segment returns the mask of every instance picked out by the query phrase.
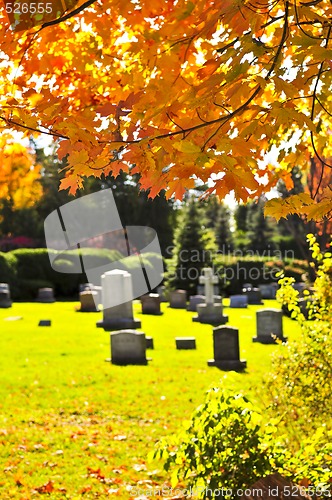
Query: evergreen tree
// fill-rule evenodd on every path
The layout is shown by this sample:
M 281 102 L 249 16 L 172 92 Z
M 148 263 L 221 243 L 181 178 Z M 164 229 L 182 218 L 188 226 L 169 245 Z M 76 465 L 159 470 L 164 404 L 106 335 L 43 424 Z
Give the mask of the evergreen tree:
M 166 275 L 166 283 L 169 288 L 176 289 L 178 288 L 187 290 L 189 294 L 194 294 L 196 290 L 203 267 L 212 265 L 213 258 L 216 252 L 216 248 L 214 232 L 206 227 L 207 222 L 204 213 L 204 207 L 195 198 L 191 198 L 187 204 L 181 209 L 178 218 L 178 223 L 174 237 L 174 244 L 172 258 L 167 262 L 168 268 Z
M 216 240 L 219 250 L 224 254 L 231 253 L 234 249 L 233 234 L 231 230 L 231 226 L 230 222 L 231 218 L 231 212 L 229 208 L 225 204 L 221 203 L 219 206 L 219 208 L 215 228 Z
M 247 218 L 247 236 L 249 240 L 249 245 L 247 250 L 262 255 L 267 252 L 269 253 L 277 249 L 276 245 L 273 238 L 277 230 L 277 225 L 272 219 L 264 216 L 264 205 L 266 200 L 265 197 L 261 197 L 257 203 L 250 203 L 248 207 Z

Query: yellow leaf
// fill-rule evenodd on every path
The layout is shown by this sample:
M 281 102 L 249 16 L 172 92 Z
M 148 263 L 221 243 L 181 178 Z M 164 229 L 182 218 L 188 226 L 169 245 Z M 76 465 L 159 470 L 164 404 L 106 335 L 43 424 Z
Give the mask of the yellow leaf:
M 201 152 L 201 148 L 191 142 L 186 140 L 181 140 L 183 141 L 178 141 L 173 144 L 174 149 L 184 153 L 195 154 L 199 153 Z

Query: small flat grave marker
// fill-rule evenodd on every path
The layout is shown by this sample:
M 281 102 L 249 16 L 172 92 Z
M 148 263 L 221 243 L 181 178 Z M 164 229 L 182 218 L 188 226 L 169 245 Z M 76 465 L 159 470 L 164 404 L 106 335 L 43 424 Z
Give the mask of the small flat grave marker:
M 195 337 L 176 337 L 175 339 L 176 345 L 176 349 L 179 350 L 192 350 L 196 349 L 196 341 Z
M 38 324 L 38 326 L 46 327 L 51 326 L 51 320 L 40 320 Z

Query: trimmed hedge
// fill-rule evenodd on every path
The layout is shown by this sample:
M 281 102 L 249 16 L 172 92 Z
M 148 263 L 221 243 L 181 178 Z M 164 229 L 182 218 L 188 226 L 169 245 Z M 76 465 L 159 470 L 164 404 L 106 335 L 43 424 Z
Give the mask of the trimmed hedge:
M 54 250 L 40 249 L 19 249 L 6 253 L 0 253 L 0 282 L 5 282 L 10 284 L 13 300 L 31 300 L 36 298 L 38 289 L 42 287 L 54 287 L 56 297 L 71 298 L 77 297 L 79 284 L 87 281 L 86 274 L 75 271 L 80 268 L 82 257 L 85 269 L 106 266 L 116 262 L 116 267 L 131 272 L 140 266 L 140 259 L 134 255 L 125 258 L 118 250 L 84 248 L 80 250 L 70 250 L 59 254 Z M 304 261 L 287 259 L 283 261 L 266 257 L 241 257 L 222 255 L 217 255 L 214 264 L 214 272 L 218 275 L 220 292 L 227 295 L 241 292 L 244 283 L 250 282 L 254 285 L 279 280 L 275 275 L 277 271 L 283 269 L 288 276 L 294 277 L 296 281 L 303 281 L 303 275 L 308 272 L 308 264 Z M 146 269 L 152 269 L 157 262 L 158 256 L 150 253 L 144 255 L 143 261 Z M 49 253 L 59 257 L 54 261 L 53 265 L 67 271 L 66 273 L 57 271 L 50 266 Z
M 304 275 L 308 274 L 309 267 L 307 262 L 293 259 L 284 259 L 283 261 L 276 259 L 274 260 L 269 257 L 243 257 L 239 258 L 224 256 L 219 256 L 215 259 L 214 270 L 219 278 L 219 286 L 221 291 L 229 295 L 239 293 L 242 291 L 244 283 L 250 283 L 255 286 L 265 283 L 277 282 L 279 278 L 277 275 L 283 269 L 288 276 L 293 276 L 296 282 L 304 281 Z
M 309 273 L 310 268 L 306 261 L 288 258 L 281 260 L 277 258 L 258 256 L 246 256 L 224 255 L 218 254 L 214 257 L 213 266 L 214 274 L 218 276 L 219 280 L 219 292 L 224 295 L 229 295 L 241 293 L 244 283 L 250 283 L 255 286 L 266 283 L 276 282 L 280 279 L 277 275 L 279 271 L 283 270 L 287 276 L 293 277 L 296 282 L 304 281 L 304 276 Z M 170 273 L 174 272 L 171 259 L 169 259 L 165 261 L 169 269 L 166 275 L 166 286 L 170 287 L 167 277 Z M 193 284 L 193 279 L 189 280 L 186 276 L 181 281 L 181 287 L 187 290 L 188 293 L 192 292 L 185 283 Z M 190 266 L 187 265 L 186 269 L 190 271 Z M 195 262 L 195 269 L 199 266 Z
M 39 288 L 46 287 L 53 287 L 58 298 L 77 298 L 80 283 L 88 282 L 85 273 L 77 272 L 83 259 L 85 269 L 106 266 L 116 262 L 116 267 L 130 272 L 140 265 L 139 258 L 132 256 L 126 258 L 117 250 L 86 248 L 65 251 L 60 254 L 54 250 L 48 250 L 44 248 L 36 249 L 19 249 L 6 253 L 0 253 L 0 282 L 9 283 L 13 300 L 35 300 Z M 144 261 L 145 267 L 152 267 L 156 254 L 146 254 Z M 50 266 L 49 254 L 59 257 L 53 261 L 54 269 Z M 62 272 L 56 271 L 57 266 Z M 101 283 L 93 283 L 98 285 Z

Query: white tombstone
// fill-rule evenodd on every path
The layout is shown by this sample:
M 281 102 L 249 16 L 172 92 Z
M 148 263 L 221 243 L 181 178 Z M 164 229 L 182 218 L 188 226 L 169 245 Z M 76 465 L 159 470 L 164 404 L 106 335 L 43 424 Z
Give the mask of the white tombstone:
M 214 275 L 213 276 L 213 272 L 212 268 L 203 268 L 203 275 L 199 277 L 199 283 L 204 286 L 205 303 L 208 304 L 213 304 L 214 302 L 214 285 L 219 283 L 218 282 L 218 277 Z
M 197 311 L 198 315 L 192 319 L 193 321 L 203 323 L 215 325 L 220 325 L 226 323 L 228 320 L 228 316 L 223 315 L 222 306 L 222 301 L 214 304 L 214 287 L 218 282 L 218 277 L 214 275 L 212 268 L 203 268 L 203 275 L 199 279 L 200 283 L 204 284 L 205 296 L 205 304 L 197 304 Z
M 133 295 L 132 278 L 129 272 L 122 270 L 116 269 L 107 272 L 101 276 L 103 315 L 103 320 L 98 322 L 97 323 L 97 327 L 101 327 L 107 331 L 138 328 L 141 326 L 141 322 L 133 317 Z

